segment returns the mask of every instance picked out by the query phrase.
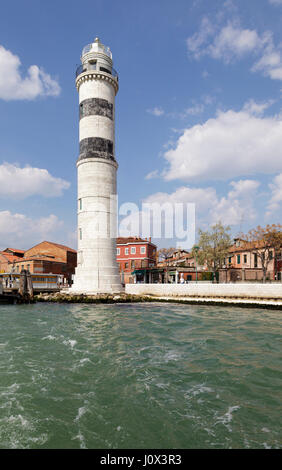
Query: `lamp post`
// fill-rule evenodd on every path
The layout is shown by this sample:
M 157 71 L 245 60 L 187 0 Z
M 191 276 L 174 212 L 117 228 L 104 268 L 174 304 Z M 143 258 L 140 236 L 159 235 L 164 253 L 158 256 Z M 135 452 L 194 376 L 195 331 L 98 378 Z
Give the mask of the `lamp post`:
M 199 250 L 199 246 L 194 246 L 195 257 L 196 265 L 196 282 L 198 282 L 197 269 L 197 255 Z

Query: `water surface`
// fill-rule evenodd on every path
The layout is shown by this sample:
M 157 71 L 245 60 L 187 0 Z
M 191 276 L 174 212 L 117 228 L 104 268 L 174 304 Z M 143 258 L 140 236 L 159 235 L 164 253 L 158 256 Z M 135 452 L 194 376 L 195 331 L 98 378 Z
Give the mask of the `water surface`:
M 281 312 L 261 309 L 243 309 L 232 307 L 177 305 L 169 304 L 127 304 L 121 305 L 39 304 L 0 307 L 0 448 L 262 448 L 281 448 Z

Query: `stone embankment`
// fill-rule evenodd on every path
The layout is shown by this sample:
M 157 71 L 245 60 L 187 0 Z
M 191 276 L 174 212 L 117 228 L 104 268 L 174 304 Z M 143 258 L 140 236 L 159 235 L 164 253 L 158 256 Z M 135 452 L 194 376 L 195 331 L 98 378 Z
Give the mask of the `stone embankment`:
M 282 283 L 271 284 L 253 283 L 222 284 L 204 283 L 200 282 L 196 284 L 127 284 L 125 290 L 126 294 L 148 296 L 158 301 L 171 301 L 185 303 L 229 305 L 252 307 L 258 307 L 282 309 Z
M 154 302 L 157 300 L 154 298 L 149 296 L 139 295 L 134 295 L 122 293 L 118 294 L 98 294 L 94 295 L 86 294 L 75 294 L 60 292 L 55 293 L 40 293 L 34 297 L 37 302 L 47 302 L 70 303 L 124 303 L 152 301 Z
M 104 303 L 108 304 L 119 303 L 158 302 L 173 303 L 208 305 L 266 308 L 282 310 L 282 284 L 266 285 L 260 284 L 255 286 L 247 284 L 236 285 L 227 284 L 195 285 L 141 284 L 127 284 L 125 293 L 115 294 L 74 294 L 62 291 L 58 293 L 42 293 L 35 296 L 35 301 L 40 302 L 79 303 L 99 304 Z

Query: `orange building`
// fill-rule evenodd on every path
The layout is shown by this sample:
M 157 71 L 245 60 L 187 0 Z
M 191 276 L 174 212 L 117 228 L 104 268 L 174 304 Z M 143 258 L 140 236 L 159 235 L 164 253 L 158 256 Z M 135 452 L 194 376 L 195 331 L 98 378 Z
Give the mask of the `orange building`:
M 18 250 L 10 248 L 8 248 L 1 252 L 0 253 L 0 271 L 1 273 L 10 272 L 11 266 L 17 261 L 18 261 L 22 259 L 24 255 L 24 250 Z
M 0 267 L 2 272 L 20 272 L 23 268 L 33 273 L 41 274 L 45 273 L 60 274 L 66 284 L 71 284 L 72 276 L 74 273 L 77 261 L 77 254 L 76 250 L 66 246 L 51 242 L 44 241 L 25 251 L 21 250 L 15 250 L 8 248 L 2 252 L 0 252 Z
M 225 268 L 220 270 L 219 277 L 219 282 L 254 281 L 261 281 L 263 278 L 262 264 L 261 263 L 260 257 L 254 250 L 253 244 L 242 239 L 236 238 L 233 245 L 229 249 L 229 255 L 225 260 Z M 270 260 L 267 269 L 267 280 L 281 280 L 281 274 L 282 268 L 280 260 L 281 260 L 281 253 L 276 253 L 274 249 L 270 249 Z M 260 245 L 255 245 L 259 252 Z

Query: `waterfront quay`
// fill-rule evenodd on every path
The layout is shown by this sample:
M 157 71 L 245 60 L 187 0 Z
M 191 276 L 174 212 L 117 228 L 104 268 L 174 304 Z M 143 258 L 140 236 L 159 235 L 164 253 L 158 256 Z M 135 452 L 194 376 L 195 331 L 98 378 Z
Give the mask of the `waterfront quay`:
M 35 300 L 39 302 L 76 303 L 130 303 L 159 302 L 207 305 L 221 305 L 243 307 L 259 307 L 282 310 L 282 296 L 280 283 L 276 284 L 203 284 L 204 283 L 194 284 L 126 284 L 125 288 L 125 292 L 116 294 L 97 294 L 93 293 L 83 294 L 73 294 L 70 289 L 63 289 L 59 292 L 53 293 L 40 293 L 35 296 Z

